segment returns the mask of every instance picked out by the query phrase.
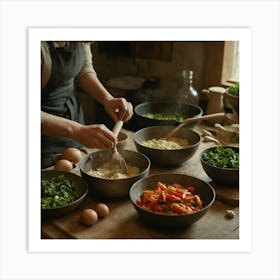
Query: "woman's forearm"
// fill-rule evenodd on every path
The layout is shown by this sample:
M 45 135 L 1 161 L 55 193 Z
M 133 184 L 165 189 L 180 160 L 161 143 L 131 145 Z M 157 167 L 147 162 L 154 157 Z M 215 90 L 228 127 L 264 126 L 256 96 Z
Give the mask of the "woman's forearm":
M 113 97 L 107 90 L 99 80 L 96 74 L 91 72 L 89 72 L 82 76 L 79 80 L 78 86 L 88 94 L 94 98 L 100 103 L 104 106 L 107 102 L 113 99 Z
M 73 121 L 43 112 L 41 112 L 41 116 L 42 134 L 49 136 L 61 137 L 65 137 L 70 138 L 78 142 L 84 146 L 88 148 L 110 149 L 113 148 L 117 141 L 116 137 L 114 135 L 105 125 L 101 124 L 87 125 L 83 125 Z
M 42 133 L 43 135 L 61 137 L 65 137 L 70 138 L 75 140 L 75 135 L 77 135 L 79 130 L 81 126 L 82 125 L 78 123 L 71 120 L 53 115 L 42 111 L 41 114 L 41 121 Z
M 124 98 L 114 98 L 107 90 L 102 84 L 99 80 L 96 74 L 91 72 L 88 72 L 82 76 L 79 80 L 78 84 L 80 88 L 81 88 L 88 94 L 102 104 L 105 110 L 111 117 L 115 122 L 118 120 L 122 120 L 126 122 L 132 117 L 133 113 L 133 108 L 131 103 Z

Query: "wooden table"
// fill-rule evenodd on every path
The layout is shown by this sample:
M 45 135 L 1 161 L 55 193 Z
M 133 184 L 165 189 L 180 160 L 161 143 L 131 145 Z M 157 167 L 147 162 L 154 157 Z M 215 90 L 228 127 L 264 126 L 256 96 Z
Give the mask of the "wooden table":
M 163 168 L 151 167 L 150 174 L 164 172 L 181 173 L 197 177 L 210 183 L 214 188 L 216 192 L 216 200 L 203 218 L 187 228 L 182 230 L 160 229 L 148 226 L 141 221 L 138 214 L 128 198 L 106 200 L 88 195 L 84 202 L 79 208 L 65 216 L 42 222 L 42 238 L 66 239 L 64 238 L 79 239 L 142 239 L 168 238 L 175 239 L 239 239 L 239 186 L 223 186 L 215 184 L 205 173 L 199 161 L 199 154 L 201 150 L 214 145 L 213 143 L 207 143 L 201 142 L 200 146 L 192 158 L 180 167 L 176 168 Z M 110 214 L 106 217 L 98 221 L 95 225 L 88 227 L 79 223 L 79 215 L 82 210 L 88 208 L 94 208 L 98 202 L 104 202 L 110 207 Z M 132 139 L 133 132 L 122 130 L 129 135 L 129 140 L 125 148 L 131 150 L 136 150 Z M 227 208 L 233 210 L 236 214 L 233 219 L 225 218 Z M 80 175 L 78 168 L 74 168 L 73 172 Z M 194 130 L 199 131 L 201 127 L 196 126 Z M 88 150 L 89 153 L 95 150 Z

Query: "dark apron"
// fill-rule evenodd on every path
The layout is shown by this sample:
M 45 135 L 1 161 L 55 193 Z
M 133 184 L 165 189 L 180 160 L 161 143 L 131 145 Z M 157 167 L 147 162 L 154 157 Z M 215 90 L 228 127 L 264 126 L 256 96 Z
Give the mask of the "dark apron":
M 77 97 L 74 83 L 74 79 L 81 69 L 84 61 L 84 49 L 82 43 L 71 43 L 68 47 L 56 48 L 52 42 L 48 42 L 50 48 L 50 52 L 52 60 L 52 69 L 50 78 L 47 84 L 41 91 L 41 110 L 48 113 L 75 121 L 80 123 L 84 123 L 82 110 Z M 66 148 L 71 147 L 80 148 L 81 144 L 71 139 L 62 137 L 54 137 L 46 136 L 41 134 L 41 168 L 45 168 L 53 165 L 52 156 L 54 154 L 60 153 Z

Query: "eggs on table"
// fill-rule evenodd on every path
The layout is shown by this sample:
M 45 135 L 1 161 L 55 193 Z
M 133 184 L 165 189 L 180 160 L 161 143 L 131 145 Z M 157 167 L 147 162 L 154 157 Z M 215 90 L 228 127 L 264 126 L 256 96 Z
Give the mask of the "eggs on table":
M 53 156 L 53 159 L 55 163 L 55 169 L 57 170 L 70 171 L 73 169 L 73 165 L 76 164 L 82 159 L 83 155 L 82 153 L 79 149 L 75 148 L 67 148 L 61 153 L 63 154 L 58 154 Z
M 90 208 L 86 209 L 84 209 L 80 214 L 80 218 L 79 216 L 80 223 L 84 224 L 82 225 L 90 226 L 98 222 L 99 217 L 103 218 L 107 216 L 109 213 L 109 208 L 106 204 L 102 203 L 98 203 L 95 208 L 95 210 Z

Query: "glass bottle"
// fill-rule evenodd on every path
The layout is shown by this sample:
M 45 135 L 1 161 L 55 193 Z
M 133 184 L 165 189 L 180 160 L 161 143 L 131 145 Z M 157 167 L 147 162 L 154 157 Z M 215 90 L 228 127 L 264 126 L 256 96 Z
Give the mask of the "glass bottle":
M 199 97 L 197 92 L 193 87 L 193 71 L 191 70 L 183 70 L 182 72 L 183 84 L 182 88 L 179 91 L 179 97 L 180 101 L 190 103 L 196 105 L 200 104 L 199 103 Z

